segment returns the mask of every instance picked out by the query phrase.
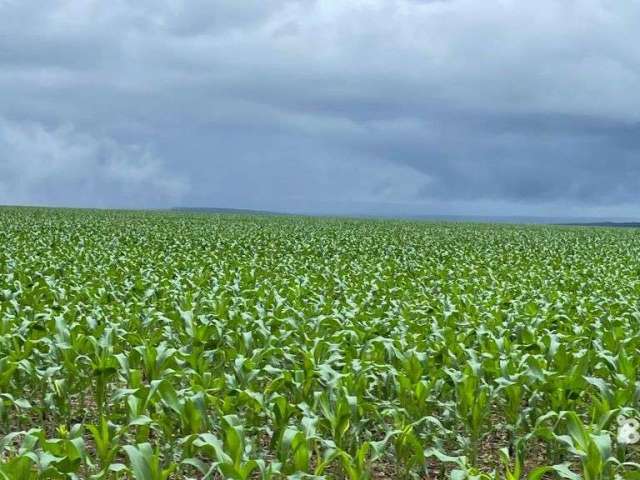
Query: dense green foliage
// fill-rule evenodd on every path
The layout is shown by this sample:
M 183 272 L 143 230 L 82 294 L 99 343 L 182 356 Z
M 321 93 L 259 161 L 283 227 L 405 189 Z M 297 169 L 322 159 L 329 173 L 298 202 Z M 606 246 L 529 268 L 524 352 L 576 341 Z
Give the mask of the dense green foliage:
M 638 478 L 635 447 L 617 442 L 618 416 L 635 417 L 638 397 L 638 350 L 640 346 L 640 235 L 636 230 L 504 226 L 162 213 L 146 213 L 0 208 L 0 479 L 65 478 L 133 478 L 141 480 L 172 478 L 486 478 Z

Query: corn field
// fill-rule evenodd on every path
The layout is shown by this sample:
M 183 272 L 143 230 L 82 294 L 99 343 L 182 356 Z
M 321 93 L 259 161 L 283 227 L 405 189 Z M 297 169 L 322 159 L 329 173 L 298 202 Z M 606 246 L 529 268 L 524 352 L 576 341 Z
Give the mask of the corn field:
M 463 224 L 177 213 L 0 208 L 0 479 L 382 479 L 640 479 L 638 351 L 640 347 L 640 232 L 631 229 Z

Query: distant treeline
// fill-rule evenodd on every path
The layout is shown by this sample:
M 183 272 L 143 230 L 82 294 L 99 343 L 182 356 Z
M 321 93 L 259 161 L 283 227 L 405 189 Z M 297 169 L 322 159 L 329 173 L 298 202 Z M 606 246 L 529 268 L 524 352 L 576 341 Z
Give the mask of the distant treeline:
M 233 214 L 240 214 L 263 215 L 282 215 L 282 213 L 259 210 L 244 209 L 224 208 L 195 207 L 175 207 L 170 210 L 179 212 L 202 213 L 210 213 Z
M 624 228 L 640 228 L 640 222 L 591 222 L 587 223 L 567 223 L 562 225 L 575 226 L 598 227 Z

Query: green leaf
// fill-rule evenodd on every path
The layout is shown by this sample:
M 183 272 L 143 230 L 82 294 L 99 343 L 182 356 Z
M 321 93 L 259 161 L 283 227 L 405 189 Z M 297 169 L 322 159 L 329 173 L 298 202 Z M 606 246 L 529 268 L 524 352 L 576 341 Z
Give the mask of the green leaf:
M 153 455 L 153 451 L 151 445 L 147 443 L 144 443 L 136 446 L 128 445 L 123 447 L 130 460 L 135 480 L 157 480 L 152 475 L 152 471 L 150 462 Z

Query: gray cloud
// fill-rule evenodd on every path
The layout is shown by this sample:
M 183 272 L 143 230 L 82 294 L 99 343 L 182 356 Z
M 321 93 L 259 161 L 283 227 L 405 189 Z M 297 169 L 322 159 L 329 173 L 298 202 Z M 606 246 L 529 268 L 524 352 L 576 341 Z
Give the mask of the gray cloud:
M 185 180 L 167 173 L 158 160 L 149 150 L 138 145 L 121 145 L 108 138 L 99 138 L 77 132 L 72 126 L 64 126 L 52 130 L 35 123 L 28 124 L 11 122 L 0 119 L 0 202 L 6 203 L 67 205 L 71 204 L 95 207 L 115 206 L 120 207 L 140 206 L 151 207 L 158 203 L 174 202 L 180 199 L 186 188 Z
M 593 0 L 521 2 L 366 0 L 352 2 L 291 0 L 188 2 L 159 1 L 75 2 L 55 1 L 43 6 L 30 0 L 0 0 L 0 116 L 4 118 L 0 143 L 0 174 L 0 202 L 162 206 L 181 204 L 280 209 L 302 212 L 548 214 L 554 213 L 632 215 L 639 200 L 637 182 L 640 166 L 640 53 L 636 47 L 640 5 L 630 1 Z M 73 177 L 74 188 L 57 187 L 54 181 Z M 44 144 L 64 152 L 53 161 Z M 25 147 L 17 147 L 15 138 L 23 138 Z

